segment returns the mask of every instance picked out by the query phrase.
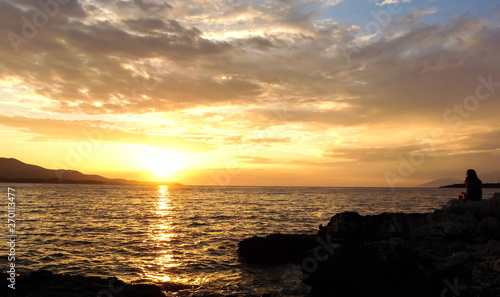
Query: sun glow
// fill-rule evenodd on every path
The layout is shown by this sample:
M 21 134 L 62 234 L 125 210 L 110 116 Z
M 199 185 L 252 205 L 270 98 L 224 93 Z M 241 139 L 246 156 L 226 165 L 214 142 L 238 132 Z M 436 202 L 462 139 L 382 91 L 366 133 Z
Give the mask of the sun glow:
M 157 178 L 164 178 L 169 177 L 175 172 L 181 169 L 186 168 L 187 164 L 187 157 L 179 152 L 163 150 L 156 150 L 158 151 L 153 151 L 144 156 L 144 164 L 145 168 L 155 174 Z

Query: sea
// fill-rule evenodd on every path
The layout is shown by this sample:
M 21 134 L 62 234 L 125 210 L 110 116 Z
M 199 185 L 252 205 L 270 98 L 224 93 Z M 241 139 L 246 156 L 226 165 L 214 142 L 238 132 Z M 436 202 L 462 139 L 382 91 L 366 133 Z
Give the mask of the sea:
M 311 187 L 180 186 L 94 185 L 42 184 L 5 184 L 0 184 L 3 198 L 0 202 L 0 220 L 4 233 L 16 235 L 16 272 L 26 273 L 38 270 L 48 270 L 56 273 L 106 277 L 115 276 L 128 283 L 154 283 L 175 282 L 193 285 L 193 289 L 167 294 L 173 296 L 201 296 L 216 293 L 226 295 L 258 295 L 271 292 L 280 293 L 284 296 L 304 296 L 310 289 L 301 283 L 301 265 L 289 264 L 270 266 L 243 263 L 237 253 L 238 242 L 246 238 L 274 233 L 295 234 L 315 234 L 320 224 L 326 225 L 332 216 L 340 212 L 355 211 L 363 215 L 387 212 L 420 213 L 431 212 L 442 207 L 450 199 L 454 199 L 465 189 L 421 188 Z M 15 196 L 15 229 L 8 231 L 8 188 Z M 9 269 L 7 237 L 2 237 L 4 242 L 0 247 L 0 259 L 1 271 Z M 483 198 L 490 198 L 497 189 L 484 189 Z

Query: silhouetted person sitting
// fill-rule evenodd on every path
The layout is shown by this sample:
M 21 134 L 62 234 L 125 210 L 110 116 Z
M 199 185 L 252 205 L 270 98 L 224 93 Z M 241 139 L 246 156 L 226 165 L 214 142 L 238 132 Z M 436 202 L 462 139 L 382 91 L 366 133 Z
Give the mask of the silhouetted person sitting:
M 482 181 L 478 178 L 477 173 L 472 169 L 468 169 L 465 181 L 466 187 L 466 193 L 461 193 L 459 200 L 481 201 L 482 199 Z

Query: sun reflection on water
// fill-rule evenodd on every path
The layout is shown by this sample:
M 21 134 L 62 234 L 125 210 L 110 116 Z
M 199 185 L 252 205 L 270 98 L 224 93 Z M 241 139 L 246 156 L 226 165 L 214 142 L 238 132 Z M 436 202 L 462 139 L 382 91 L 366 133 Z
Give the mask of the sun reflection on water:
M 155 207 L 153 211 L 155 215 L 155 220 L 149 227 L 150 231 L 149 233 L 156 251 L 155 259 L 145 268 L 144 275 L 157 281 L 162 282 L 174 280 L 168 270 L 180 266 L 180 262 L 175 258 L 174 253 L 175 248 L 173 241 L 177 236 L 174 231 L 173 221 L 174 217 L 173 207 L 171 197 L 169 190 L 169 186 L 158 186 L 157 190 Z M 175 281 L 179 281 L 181 280 L 175 277 Z

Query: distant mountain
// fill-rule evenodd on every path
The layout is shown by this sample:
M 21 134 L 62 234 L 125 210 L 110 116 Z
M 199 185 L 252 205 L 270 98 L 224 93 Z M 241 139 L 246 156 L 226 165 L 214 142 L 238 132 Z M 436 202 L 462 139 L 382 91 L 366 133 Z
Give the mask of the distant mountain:
M 463 183 L 463 182 L 464 181 L 456 178 L 440 178 L 417 186 L 420 187 L 439 187 L 445 185 Z
M 146 182 L 122 179 L 111 179 L 98 175 L 90 175 L 84 174 L 78 171 L 61 169 L 55 170 L 48 169 L 35 165 L 27 164 L 16 159 L 12 158 L 0 158 L 0 182 L 43 183 L 59 183 L 82 184 L 119 184 L 154 185 L 158 184 L 167 185 L 182 185 L 174 182 L 158 183 L 160 182 Z
M 464 181 L 465 179 L 465 173 L 463 179 L 453 178 L 442 178 L 436 179 L 431 181 L 417 186 L 418 187 L 465 187 Z M 481 172 L 481 174 L 478 173 L 479 177 L 482 181 L 484 187 L 497 187 L 496 185 L 500 178 L 500 174 L 499 170 L 494 172 Z

